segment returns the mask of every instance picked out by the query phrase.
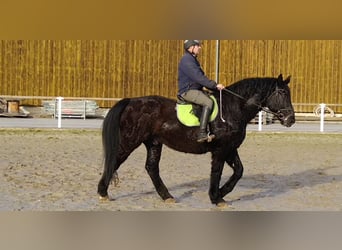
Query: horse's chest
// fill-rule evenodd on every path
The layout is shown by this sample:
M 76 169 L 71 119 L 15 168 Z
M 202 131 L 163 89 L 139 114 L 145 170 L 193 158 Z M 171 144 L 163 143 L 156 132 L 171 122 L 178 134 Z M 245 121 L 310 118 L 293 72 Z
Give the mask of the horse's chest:
M 231 148 L 238 148 L 243 142 L 245 138 L 245 132 L 241 131 L 236 131 L 231 133 L 225 138 L 224 143 Z

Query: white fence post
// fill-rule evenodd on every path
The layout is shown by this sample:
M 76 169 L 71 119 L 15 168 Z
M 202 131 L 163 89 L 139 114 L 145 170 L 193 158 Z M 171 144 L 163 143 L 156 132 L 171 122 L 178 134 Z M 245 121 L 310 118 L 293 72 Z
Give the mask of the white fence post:
M 320 132 L 324 132 L 324 122 L 325 110 L 326 104 L 322 103 L 320 105 L 321 110 L 320 119 Z
M 61 97 L 57 97 L 58 103 L 58 128 L 61 128 L 62 110 L 62 100 L 65 98 Z
M 86 104 L 86 100 L 83 100 L 83 105 L 84 103 L 83 108 L 83 119 L 86 120 L 86 107 L 87 109 Z
M 262 111 L 260 111 L 258 117 L 258 131 L 262 131 L 262 115 L 263 115 Z

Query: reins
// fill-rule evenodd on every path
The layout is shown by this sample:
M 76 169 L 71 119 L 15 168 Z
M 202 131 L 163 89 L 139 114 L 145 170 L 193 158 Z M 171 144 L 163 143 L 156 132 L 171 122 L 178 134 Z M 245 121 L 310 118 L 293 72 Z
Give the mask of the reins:
M 247 102 L 247 99 L 240 95 L 228 89 L 224 88 L 225 89 L 220 90 L 220 117 L 223 122 L 226 122 L 223 117 L 222 106 L 222 90 L 226 91 L 226 92 L 235 96 Z M 254 105 L 260 109 L 265 112 L 273 115 L 281 119 L 284 115 L 279 111 L 283 110 L 290 110 L 288 109 L 282 109 L 277 112 L 277 113 L 272 111 L 267 108 L 263 107 L 259 104 L 252 103 L 250 104 Z M 281 90 L 276 90 L 266 99 L 268 99 L 275 94 Z

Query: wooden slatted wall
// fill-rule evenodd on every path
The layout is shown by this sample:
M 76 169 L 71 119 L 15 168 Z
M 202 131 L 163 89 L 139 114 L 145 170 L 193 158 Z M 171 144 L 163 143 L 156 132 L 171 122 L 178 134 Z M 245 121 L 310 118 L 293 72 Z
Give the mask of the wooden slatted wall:
M 181 40 L 52 40 L 22 40 L 8 41 L 0 40 L 0 95 L 47 96 L 117 98 L 138 96 L 155 94 L 175 98 L 177 89 L 177 70 L 178 62 L 183 53 Z M 220 44 L 220 82 L 228 85 L 243 78 L 261 76 L 278 76 L 281 72 L 284 76 L 292 75 L 291 89 L 294 103 L 324 103 L 342 104 L 342 40 L 222 40 Z M 216 40 L 205 40 L 203 46 L 203 51 L 199 59 L 208 76 L 215 79 L 215 66 Z M 312 112 L 312 106 L 295 106 L 297 112 Z M 111 106 L 114 102 L 100 101 L 99 105 L 105 107 Z M 40 105 L 40 100 L 25 100 L 27 104 Z M 342 112 L 341 107 L 333 109 Z
M 130 97 L 155 94 L 172 97 L 176 96 L 177 78 L 177 63 L 181 55 L 181 42 L 176 40 L 145 40 L 81 41 L 70 40 L 66 41 L 29 41 L 0 41 L 0 95 L 41 96 L 46 96 L 116 98 Z M 26 103 L 40 105 L 40 100 L 27 100 Z M 110 106 L 114 103 L 102 101 L 99 106 Z
M 281 72 L 285 77 L 292 74 L 291 88 L 294 103 L 314 104 L 325 103 L 342 105 L 342 41 L 338 40 L 331 41 L 327 40 L 252 40 L 250 41 L 221 41 L 220 80 L 226 83 L 230 83 L 243 78 L 259 76 L 278 76 Z M 300 105 L 295 106 L 297 112 L 312 112 L 312 106 Z M 334 111 L 342 112 L 341 107 L 334 107 Z

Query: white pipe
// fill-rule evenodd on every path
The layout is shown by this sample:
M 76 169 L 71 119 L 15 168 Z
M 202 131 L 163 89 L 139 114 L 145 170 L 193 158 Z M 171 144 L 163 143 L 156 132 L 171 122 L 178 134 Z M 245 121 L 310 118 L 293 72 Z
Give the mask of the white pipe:
M 83 119 L 86 120 L 86 100 L 82 100 L 84 101 L 84 104 L 83 109 L 84 107 L 83 112 Z
M 262 131 L 262 111 L 260 111 L 258 117 L 258 131 Z
M 320 125 L 320 132 L 324 132 L 324 120 L 325 110 L 326 104 L 322 103 L 320 105 L 321 110 Z
M 219 82 L 219 69 L 220 63 L 219 65 L 220 55 L 220 44 L 219 40 L 216 40 L 216 76 L 215 80 L 218 84 Z
M 65 98 L 61 97 L 57 97 L 58 103 L 58 128 L 61 128 L 62 110 L 62 100 Z

